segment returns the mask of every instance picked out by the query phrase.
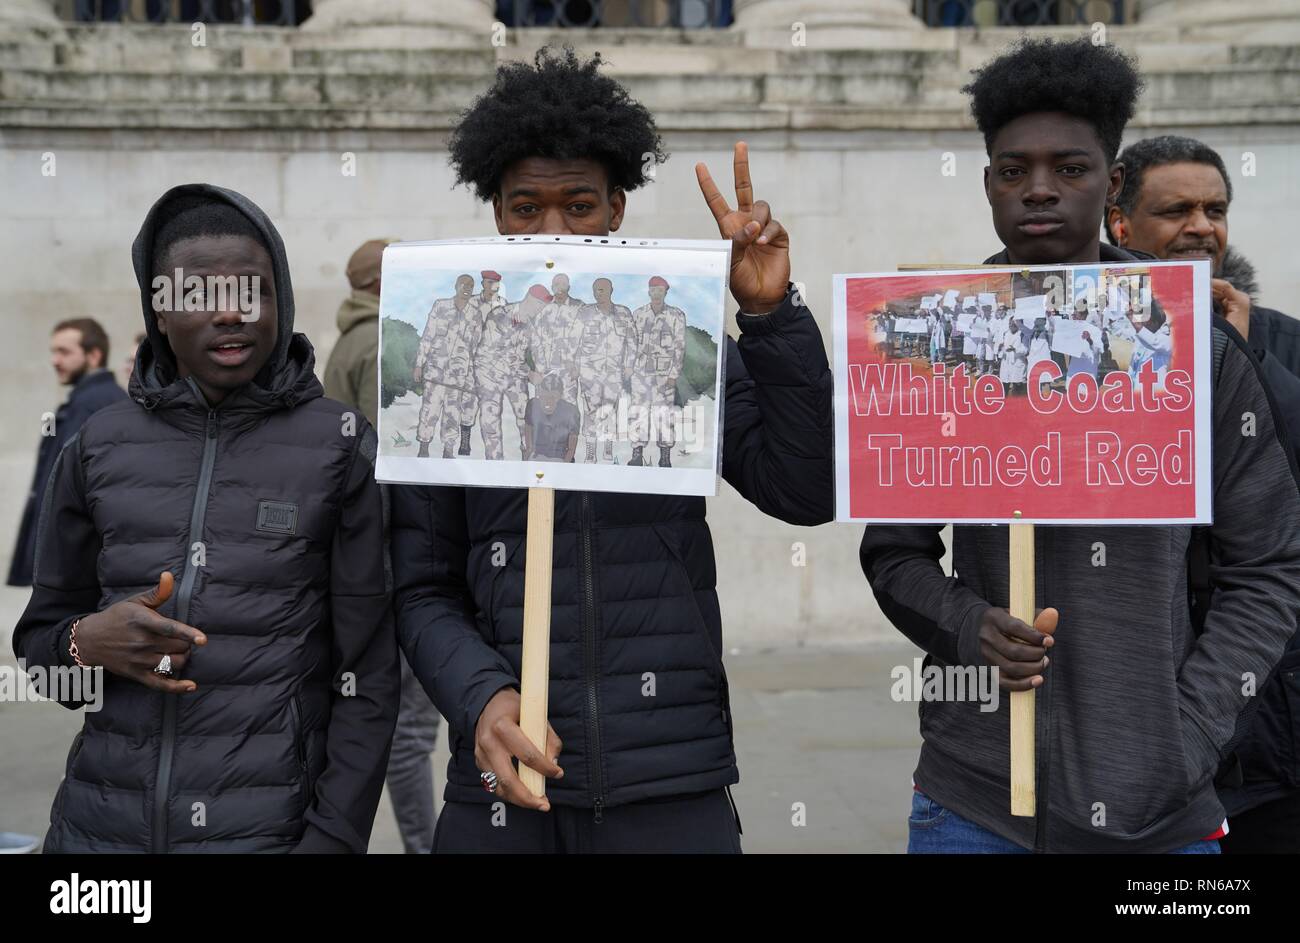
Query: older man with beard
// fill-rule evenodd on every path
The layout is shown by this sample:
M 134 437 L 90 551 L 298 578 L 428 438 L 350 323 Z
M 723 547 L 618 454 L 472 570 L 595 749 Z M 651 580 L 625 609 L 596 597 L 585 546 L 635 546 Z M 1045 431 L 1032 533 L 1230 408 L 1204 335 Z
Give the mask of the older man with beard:
M 1277 413 L 1285 424 L 1292 449 L 1300 459 L 1300 321 L 1253 303 L 1256 288 L 1253 266 L 1228 246 L 1228 211 L 1232 196 L 1232 184 L 1220 155 L 1201 141 L 1168 135 L 1135 142 L 1118 156 L 1125 169 L 1124 186 L 1107 213 L 1107 229 L 1112 243 L 1167 259 L 1211 258 L 1216 276 L 1211 283 L 1216 314 L 1224 316 L 1245 338 L 1259 361 Z M 1225 852 L 1295 852 L 1300 849 L 1300 751 L 1296 747 L 1297 706 L 1300 702 L 1300 638 L 1293 638 L 1276 669 L 1259 691 L 1255 708 L 1240 719 L 1233 740 L 1236 745 L 1220 768 L 1216 783 L 1219 797 L 1230 817 L 1231 831 L 1221 844 Z
M 1253 266 L 1228 245 L 1228 212 L 1233 193 L 1231 181 L 1220 155 L 1202 142 L 1184 137 L 1167 135 L 1135 142 L 1119 154 L 1126 174 L 1122 191 L 1107 211 L 1106 226 L 1111 243 L 1117 246 L 1147 252 L 1161 259 L 1211 258 L 1215 275 L 1212 285 L 1216 311 L 1226 317 L 1258 353 L 1267 352 L 1293 374 L 1300 376 L 1300 321 L 1254 303 L 1256 288 Z

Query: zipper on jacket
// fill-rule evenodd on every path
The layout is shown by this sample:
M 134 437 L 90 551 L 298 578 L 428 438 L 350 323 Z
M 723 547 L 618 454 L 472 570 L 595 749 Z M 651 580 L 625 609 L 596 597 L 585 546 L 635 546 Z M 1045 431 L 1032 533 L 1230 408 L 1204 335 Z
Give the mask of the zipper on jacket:
M 191 549 L 195 540 L 201 539 L 215 458 L 218 426 L 216 410 L 208 409 L 205 427 L 205 436 L 199 476 L 191 512 L 189 534 L 185 549 L 185 564 L 176 603 L 176 619 L 181 622 L 188 622 L 190 605 L 197 569 Z M 176 731 L 176 695 L 163 693 L 162 734 L 156 779 L 151 840 L 151 852 L 164 853 L 168 845 L 167 801 L 170 788 Z M 191 377 L 190 382 L 201 402 L 207 403 Z
M 588 730 L 588 743 L 587 758 L 589 791 L 593 798 L 593 814 L 596 825 L 603 823 L 603 804 L 602 758 L 600 744 L 598 674 L 596 642 L 596 609 L 594 575 L 592 512 L 590 493 L 583 492 L 580 497 L 579 574 L 582 595 L 581 618 L 584 646 L 584 672 L 587 692 Z
M 299 765 L 303 783 L 303 798 L 304 812 L 311 807 L 314 795 L 311 780 L 306 742 L 305 728 L 303 724 L 303 717 L 298 694 L 294 693 L 290 700 L 290 709 L 296 758 Z

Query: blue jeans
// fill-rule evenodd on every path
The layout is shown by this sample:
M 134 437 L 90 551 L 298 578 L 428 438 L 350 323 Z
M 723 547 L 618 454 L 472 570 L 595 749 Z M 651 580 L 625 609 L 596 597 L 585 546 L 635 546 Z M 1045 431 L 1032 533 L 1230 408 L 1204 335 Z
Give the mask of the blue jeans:
M 908 822 L 909 830 L 908 854 L 1029 854 L 1028 850 L 952 812 L 918 790 L 913 790 L 912 807 Z M 1219 843 L 1215 840 L 1200 840 L 1170 853 L 1177 854 L 1220 854 Z

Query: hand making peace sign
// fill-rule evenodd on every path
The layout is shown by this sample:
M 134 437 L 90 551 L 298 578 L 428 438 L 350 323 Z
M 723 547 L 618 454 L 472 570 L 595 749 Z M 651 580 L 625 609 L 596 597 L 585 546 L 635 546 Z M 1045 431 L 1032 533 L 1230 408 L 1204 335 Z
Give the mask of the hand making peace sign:
M 737 208 L 733 211 L 722 196 L 703 162 L 696 164 L 696 172 L 702 193 L 718 224 L 722 236 L 733 240 L 730 279 L 731 291 L 742 311 L 749 314 L 765 314 L 775 309 L 785 297 L 790 276 L 789 237 L 782 225 L 772 217 L 769 205 L 764 201 L 754 201 L 749 168 L 747 144 L 739 141 L 735 146 L 734 173 Z

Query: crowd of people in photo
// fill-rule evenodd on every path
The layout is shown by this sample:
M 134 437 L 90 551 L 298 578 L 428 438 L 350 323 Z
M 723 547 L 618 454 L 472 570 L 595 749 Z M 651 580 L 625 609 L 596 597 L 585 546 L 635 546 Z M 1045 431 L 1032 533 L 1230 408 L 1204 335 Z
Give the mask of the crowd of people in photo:
M 902 305 L 911 312 L 904 318 L 895 313 L 899 305 L 885 306 L 868 316 L 876 348 L 891 359 L 924 359 L 951 372 L 961 365 L 967 377 L 996 375 L 1009 393 L 1025 392 L 1029 376 L 1039 363 L 1053 360 L 1060 369 L 1059 377 L 1041 383 L 1062 385 L 1081 373 L 1100 381 L 1112 371 L 1123 370 L 1135 378 L 1148 362 L 1160 379 L 1167 370 L 1172 352 L 1170 326 L 1161 306 L 1132 300 L 1118 292 L 1093 301 L 1083 297 L 1057 306 L 1046 296 L 1021 297 L 1012 309 L 994 293 L 961 296 L 951 288 L 946 293 L 926 296 Z M 1132 352 L 1117 357 L 1111 340 L 1120 338 Z

